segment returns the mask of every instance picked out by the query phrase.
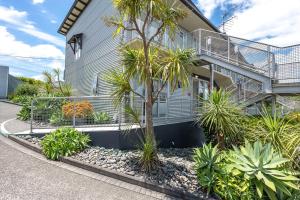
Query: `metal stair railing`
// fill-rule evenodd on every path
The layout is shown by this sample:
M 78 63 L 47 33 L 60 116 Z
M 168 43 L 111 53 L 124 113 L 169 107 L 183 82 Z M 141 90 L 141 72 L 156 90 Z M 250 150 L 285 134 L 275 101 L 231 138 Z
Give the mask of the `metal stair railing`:
M 226 88 L 226 91 L 230 92 L 233 100 L 241 104 L 243 104 L 247 102 L 248 100 L 252 100 L 254 98 L 262 94 L 263 94 L 262 89 L 262 84 L 257 82 L 257 81 L 250 79 L 249 80 L 243 83 L 235 83 L 230 86 Z
M 199 29 L 191 33 L 195 39 L 199 43 L 197 46 L 197 51 L 199 55 L 205 55 L 245 68 L 266 76 L 273 80 L 276 83 L 300 83 L 300 45 L 296 45 L 285 47 L 278 47 L 262 43 L 231 36 L 224 34 L 203 29 Z

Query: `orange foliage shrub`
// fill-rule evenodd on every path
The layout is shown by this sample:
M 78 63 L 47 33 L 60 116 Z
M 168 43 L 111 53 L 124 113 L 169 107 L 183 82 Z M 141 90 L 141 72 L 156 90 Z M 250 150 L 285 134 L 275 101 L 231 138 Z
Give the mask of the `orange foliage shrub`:
M 64 105 L 63 105 L 62 109 L 63 113 L 66 118 L 72 118 L 75 113 L 75 115 L 76 118 L 84 118 L 92 115 L 93 111 L 93 107 L 91 103 L 88 101 L 82 101 L 78 102 L 70 102 Z

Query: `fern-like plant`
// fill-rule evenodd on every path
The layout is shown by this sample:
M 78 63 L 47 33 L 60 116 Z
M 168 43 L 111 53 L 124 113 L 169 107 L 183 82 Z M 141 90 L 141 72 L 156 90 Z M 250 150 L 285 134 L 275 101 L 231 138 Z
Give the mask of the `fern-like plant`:
M 253 145 L 246 140 L 245 145 L 239 148 L 235 147 L 232 153 L 233 156 L 229 158 L 231 162 L 231 167 L 238 170 L 239 172 L 255 186 L 257 194 L 261 199 L 265 193 L 271 200 L 278 200 L 278 193 L 283 193 L 291 197 L 291 189 L 299 190 L 299 186 L 297 184 L 298 178 L 295 177 L 291 171 L 284 169 L 283 165 L 289 161 L 289 159 L 283 158 L 280 153 L 277 153 L 270 143 L 264 145 L 259 141 L 255 142 Z

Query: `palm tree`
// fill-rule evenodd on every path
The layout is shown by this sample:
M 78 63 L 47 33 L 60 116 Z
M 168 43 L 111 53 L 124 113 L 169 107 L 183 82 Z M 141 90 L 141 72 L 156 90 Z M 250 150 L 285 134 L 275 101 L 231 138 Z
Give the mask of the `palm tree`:
M 238 136 L 239 129 L 241 120 L 241 116 L 242 111 L 240 107 L 230 99 L 230 93 L 221 89 L 219 90 L 213 90 L 207 100 L 202 99 L 203 103 L 203 114 L 198 116 L 197 122 L 202 125 L 208 128 L 210 134 L 213 134 L 216 139 L 217 139 L 218 145 L 221 149 L 225 148 L 226 141 L 234 141 Z
M 53 93 L 56 87 L 55 83 L 57 80 L 58 84 L 58 88 L 60 92 L 63 96 L 71 96 L 72 94 L 72 89 L 71 85 L 67 84 L 68 83 L 63 83 L 60 78 L 61 72 L 61 70 L 57 68 L 58 69 L 53 69 L 53 71 L 52 73 L 47 71 L 43 72 L 44 77 L 45 81 L 45 89 L 47 93 L 48 94 L 49 94 Z
M 115 86 L 113 93 L 116 102 L 120 102 L 125 94 L 133 93 L 142 98 L 145 102 L 146 126 L 146 132 L 147 138 L 151 138 L 155 145 L 155 141 L 153 125 L 152 108 L 162 90 L 169 83 L 173 89 L 178 81 L 182 82 L 183 87 L 189 86 L 189 67 L 192 63 L 193 51 L 189 50 L 163 51 L 160 44 L 157 44 L 157 37 L 161 41 L 162 36 L 166 33 L 170 38 L 174 38 L 178 26 L 178 22 L 186 16 L 186 13 L 169 2 L 164 0 L 113 0 L 114 5 L 118 12 L 118 17 L 113 16 L 105 19 L 107 25 L 116 28 L 115 36 L 125 31 L 136 32 L 141 40 L 142 47 L 134 49 L 129 47 L 123 47 L 121 51 L 122 55 L 122 64 L 123 72 L 119 69 L 111 72 L 108 78 L 108 82 Z M 130 80 L 136 80 L 139 84 L 144 86 L 146 91 L 145 94 L 139 94 L 130 85 Z M 154 88 L 154 80 L 159 80 L 161 84 L 159 88 Z M 148 27 L 155 29 L 152 35 L 147 32 Z M 141 19 L 142 24 L 138 23 Z

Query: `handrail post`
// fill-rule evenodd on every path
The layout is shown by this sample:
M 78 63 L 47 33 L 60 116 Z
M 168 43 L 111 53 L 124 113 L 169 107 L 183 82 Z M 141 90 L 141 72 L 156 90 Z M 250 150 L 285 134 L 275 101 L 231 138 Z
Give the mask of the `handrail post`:
M 124 101 L 124 99 L 119 107 L 118 114 L 118 119 L 119 117 L 118 122 L 118 129 L 121 130 L 121 122 L 122 118 L 121 113 L 122 115 L 121 111 Z
M 73 100 L 73 115 L 72 120 L 73 124 L 72 122 L 73 125 L 73 128 L 77 127 L 76 126 L 76 106 L 75 97 Z
M 201 51 L 202 45 L 201 47 L 202 43 L 201 45 L 202 40 L 201 35 L 202 30 L 199 30 L 199 48 L 198 46 L 199 55 L 201 55 Z
M 229 37 L 227 37 L 228 43 L 228 63 L 230 60 L 230 42 Z
M 30 133 L 33 133 L 33 107 L 34 97 L 31 102 L 31 114 L 30 127 Z
M 272 77 L 273 73 L 272 72 L 274 69 L 273 70 L 271 64 L 272 60 L 271 62 L 272 57 L 271 59 L 271 54 L 270 45 L 267 46 L 268 54 L 268 66 L 269 70 L 268 74 L 269 72 L 270 84 L 272 84 Z

